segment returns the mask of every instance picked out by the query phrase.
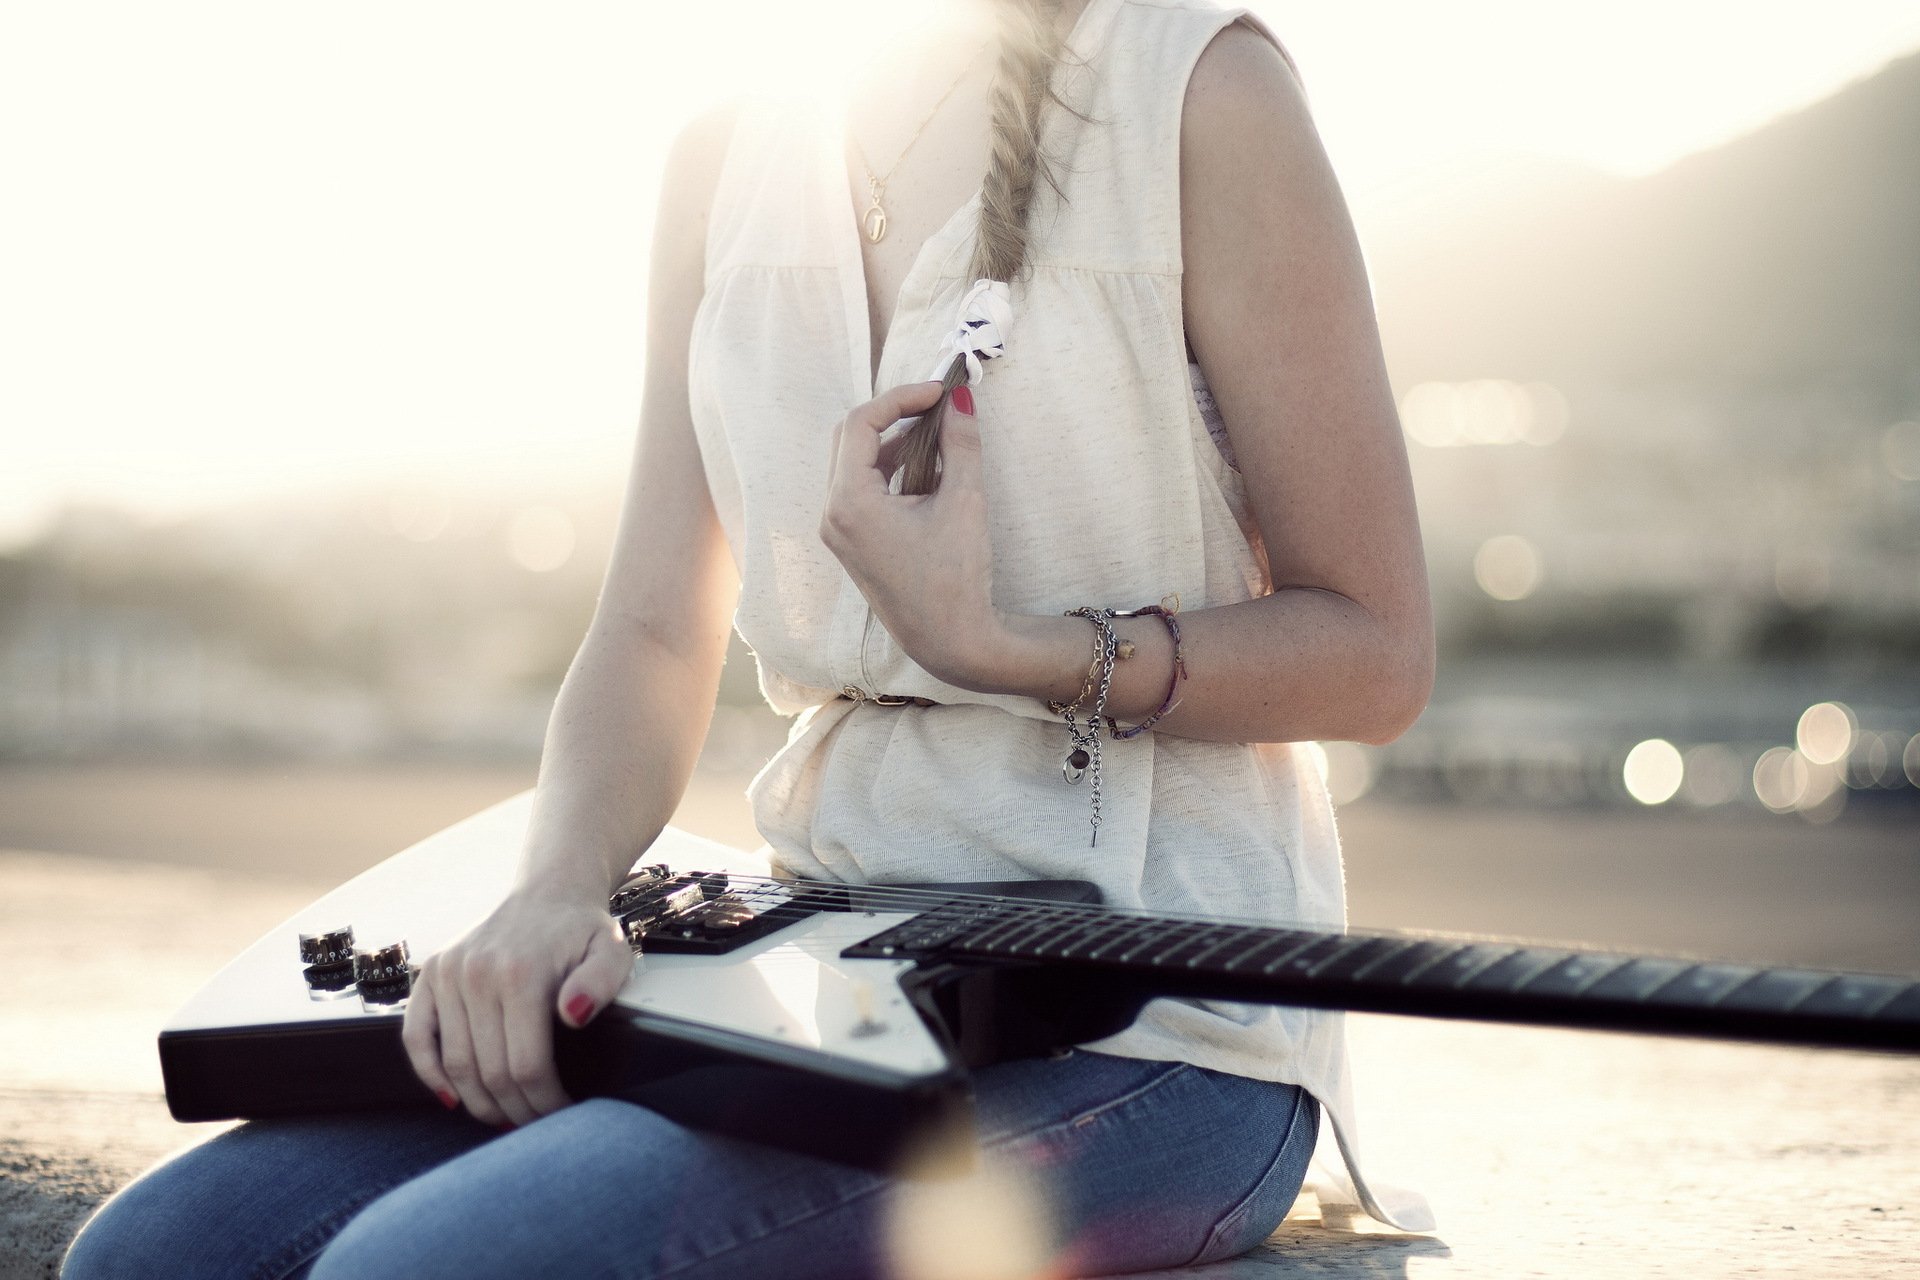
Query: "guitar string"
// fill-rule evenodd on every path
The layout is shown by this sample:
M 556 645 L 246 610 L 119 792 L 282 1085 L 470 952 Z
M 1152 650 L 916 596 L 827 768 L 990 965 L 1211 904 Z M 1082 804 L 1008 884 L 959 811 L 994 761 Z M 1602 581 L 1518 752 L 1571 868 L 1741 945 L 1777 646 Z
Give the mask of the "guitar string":
M 1345 928 L 1319 923 L 1157 911 L 1149 908 L 1085 902 L 1044 900 L 907 885 L 868 884 L 797 877 L 789 879 L 728 873 L 730 885 L 741 881 L 771 889 L 817 889 L 882 900 L 888 905 L 922 912 L 953 905 L 991 907 L 1004 918 L 1008 915 L 1078 915 L 1087 920 L 1122 919 L 1147 923 L 1163 921 L 1172 923 L 1314 933 L 1330 936 L 1444 942 L 1479 942 L 1575 949 L 1564 943 L 1506 936 L 1421 931 Z
M 889 885 L 813 879 L 752 876 L 728 872 L 730 892 L 738 883 L 791 891 L 813 889 L 856 895 L 863 899 L 877 899 L 903 910 L 928 911 L 941 906 L 989 906 L 1002 913 L 1071 913 L 1094 919 L 1120 918 L 1212 925 L 1307 931 L 1331 934 L 1349 932 L 1323 925 L 1241 917 L 1208 916 L 1094 902 L 1035 899 L 907 885 Z
M 1455 946 L 1492 944 L 1512 948 L 1540 949 L 1588 957 L 1671 961 L 1689 963 L 1746 963 L 1723 956 L 1711 957 L 1680 952 L 1645 953 L 1616 951 L 1557 940 L 1452 932 L 1341 927 L 1318 923 L 1265 920 L 1244 917 L 1208 916 L 1099 903 L 1036 900 L 983 893 L 802 878 L 785 878 L 728 873 L 730 889 L 741 882 L 769 889 L 797 890 L 816 889 L 873 900 L 904 911 L 929 912 L 944 906 L 977 906 L 994 909 L 994 919 L 977 923 L 1003 929 L 1025 915 L 1029 924 L 1070 924 L 1120 920 L 1135 922 L 1251 929 L 1267 932 L 1306 932 L 1356 943 L 1374 940 L 1435 943 Z M 1791 966 L 1796 971 L 1861 975 L 1863 971 Z M 1754 968 L 1784 968 L 1752 961 Z M 1911 980 L 1912 975 L 1878 974 Z

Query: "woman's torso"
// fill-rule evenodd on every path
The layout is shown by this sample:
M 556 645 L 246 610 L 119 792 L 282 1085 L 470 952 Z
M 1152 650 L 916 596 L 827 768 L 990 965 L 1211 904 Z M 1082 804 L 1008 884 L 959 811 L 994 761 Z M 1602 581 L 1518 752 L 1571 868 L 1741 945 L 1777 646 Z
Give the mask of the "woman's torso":
M 690 400 L 710 487 L 743 582 L 735 625 L 755 653 L 763 691 L 777 711 L 800 714 L 784 747 L 748 791 L 775 865 L 804 874 L 851 880 L 1085 878 L 1119 905 L 1341 927 L 1345 907 L 1338 841 L 1323 782 L 1302 746 L 1222 743 L 1158 734 L 1104 743 L 1104 807 L 1097 845 L 1089 845 L 1087 788 L 1063 782 L 1064 725 L 1037 699 L 963 691 L 932 678 L 895 645 L 817 534 L 833 424 L 877 389 L 925 377 L 967 283 L 978 198 L 942 209 L 940 183 L 888 209 L 902 247 L 883 261 L 865 256 L 856 220 L 866 182 L 850 174 L 839 114 L 780 103 L 744 108 L 723 168 L 709 230 L 705 296 L 693 323 Z M 1053 109 L 1042 137 L 1062 192 L 1036 183 L 1026 276 L 1014 283 L 1012 339 L 976 390 L 998 607 L 1043 615 L 1086 604 L 1132 608 L 1177 592 L 1186 611 L 1246 601 L 1272 589 L 1242 481 L 1211 434 L 1189 373 L 1182 316 L 1178 160 L 1180 116 L 1187 77 L 1208 40 L 1240 12 L 1179 0 L 1090 0 L 1074 26 L 1054 87 L 1090 120 Z M 1306 1085 L 1326 1106 L 1335 1131 L 1352 1130 L 1340 1015 L 1307 1010 L 1161 1000 L 1131 1028 L 1089 1047 Z M 837 698 L 842 689 L 926 697 L 941 705 L 891 708 Z M 898 306 L 874 309 L 873 291 L 888 289 Z M 889 324 L 874 370 L 875 321 Z

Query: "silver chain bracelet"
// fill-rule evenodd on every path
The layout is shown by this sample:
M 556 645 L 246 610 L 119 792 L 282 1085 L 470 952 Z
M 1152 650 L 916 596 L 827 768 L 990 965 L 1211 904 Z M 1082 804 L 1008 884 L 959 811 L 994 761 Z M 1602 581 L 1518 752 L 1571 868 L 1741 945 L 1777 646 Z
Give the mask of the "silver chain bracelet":
M 1084 727 L 1076 719 L 1074 713 L 1077 702 L 1062 711 L 1074 746 L 1062 763 L 1063 776 L 1068 783 L 1078 783 L 1090 768 L 1092 773 L 1091 800 L 1092 845 L 1096 845 L 1101 816 L 1101 755 L 1100 732 L 1113 673 L 1118 643 L 1111 621 L 1115 614 L 1113 610 L 1089 606 L 1064 611 L 1065 616 L 1081 616 L 1091 621 L 1101 634 L 1099 654 L 1100 672 L 1092 713 Z

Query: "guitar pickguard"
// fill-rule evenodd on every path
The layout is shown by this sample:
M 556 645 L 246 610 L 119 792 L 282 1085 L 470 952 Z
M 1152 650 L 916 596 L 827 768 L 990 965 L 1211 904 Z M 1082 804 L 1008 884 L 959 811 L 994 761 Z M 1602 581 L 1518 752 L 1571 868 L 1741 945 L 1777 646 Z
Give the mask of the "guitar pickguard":
M 723 967 L 700 955 L 644 954 L 636 958 L 634 975 L 615 999 L 620 1006 L 634 1012 L 839 1057 L 905 1077 L 938 1075 L 951 1067 L 948 1055 L 901 990 L 900 979 L 915 966 L 911 960 L 843 959 L 839 952 L 860 940 L 912 917 L 907 914 L 857 911 L 813 913 L 734 953 Z

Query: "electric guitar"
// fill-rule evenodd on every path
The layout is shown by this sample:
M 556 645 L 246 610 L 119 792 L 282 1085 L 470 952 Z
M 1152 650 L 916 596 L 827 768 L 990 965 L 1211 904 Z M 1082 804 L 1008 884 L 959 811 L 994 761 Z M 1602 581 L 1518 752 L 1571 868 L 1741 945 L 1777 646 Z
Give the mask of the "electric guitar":
M 745 852 L 668 827 L 608 904 L 635 953 L 633 974 L 615 1000 L 582 1030 L 555 1023 L 555 1058 L 570 1096 L 624 1096 L 692 1126 L 884 1171 L 924 1132 L 968 1118 L 968 1069 L 1096 1039 L 1125 1028 L 1149 998 L 1173 996 L 1920 1053 L 1920 979 L 1597 951 L 1483 938 L 1302 928 L 1153 914 L 1102 906 L 1092 885 L 1079 881 L 879 886 L 773 878 Z M 531 805 L 530 792 L 465 820 L 362 874 L 270 932 L 209 981 L 160 1032 L 159 1048 L 169 1108 L 183 1122 L 437 1103 L 412 1073 L 399 1033 L 415 960 L 450 943 L 501 900 L 511 880 Z

